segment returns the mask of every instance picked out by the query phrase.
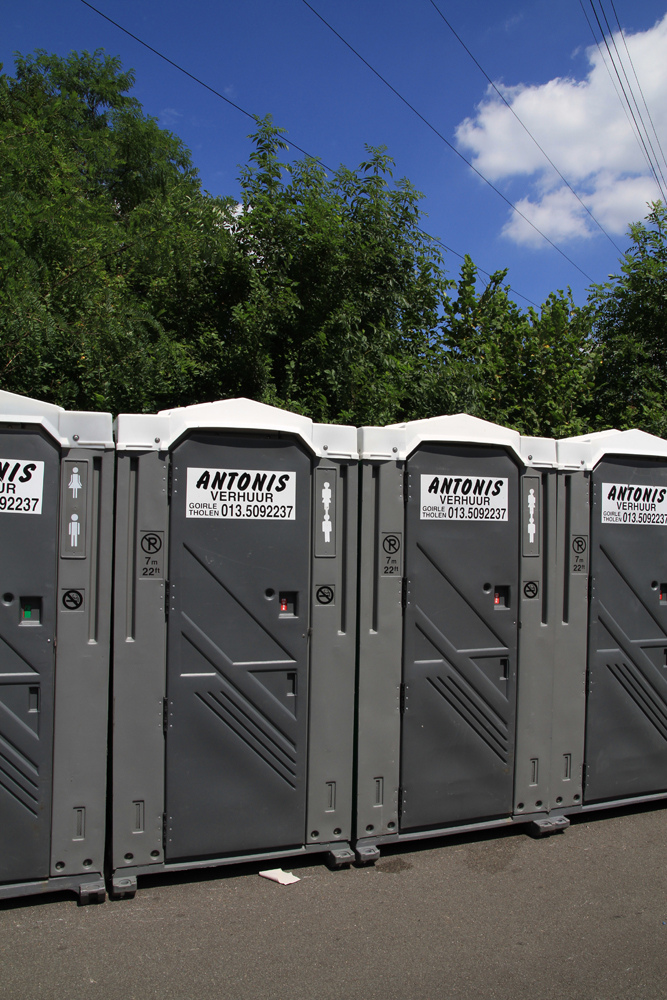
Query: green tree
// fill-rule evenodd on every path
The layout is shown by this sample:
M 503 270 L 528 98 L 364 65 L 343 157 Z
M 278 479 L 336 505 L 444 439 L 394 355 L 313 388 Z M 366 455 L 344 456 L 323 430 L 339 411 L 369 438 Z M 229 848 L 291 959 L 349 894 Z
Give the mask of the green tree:
M 384 149 L 367 148 L 368 157 L 355 171 L 342 167 L 330 177 L 318 161 L 308 158 L 290 165 L 277 158 L 287 147 L 269 118 L 259 121 L 249 165 L 241 170 L 242 210 L 238 218 L 238 243 L 253 268 L 249 294 L 234 310 L 237 342 L 263 358 L 261 399 L 303 412 L 316 419 L 352 422 L 388 422 L 401 416 L 406 408 L 411 377 L 437 325 L 444 287 L 442 263 L 432 240 L 420 230 L 420 195 L 406 179 L 392 183 L 391 160 Z
M 477 291 L 478 273 L 471 259 L 466 257 L 451 295 L 445 298 L 438 337 L 432 340 L 422 375 L 424 387 L 420 416 L 442 413 L 464 412 L 511 427 L 528 435 L 563 436 L 584 432 L 587 428 L 585 410 L 591 396 L 594 368 L 595 345 L 592 340 L 590 310 L 575 307 L 570 293 L 552 293 L 539 312 L 532 308 L 525 314 L 509 296 L 509 290 L 503 283 L 507 274 L 505 270 L 494 273 L 481 293 Z
M 590 311 L 576 309 L 569 294 L 553 293 L 539 311 L 522 312 L 510 298 L 499 270 L 480 293 L 475 265 L 466 257 L 458 282 L 448 278 L 436 242 L 422 230 L 421 196 L 406 178 L 395 182 L 385 148 L 371 148 L 356 170 L 342 166 L 332 174 L 311 157 L 289 163 L 282 133 L 269 118 L 258 119 L 249 161 L 240 171 L 241 203 L 205 194 L 183 142 L 146 115 L 130 93 L 134 77 L 104 52 L 72 54 L 65 59 L 41 52 L 17 59 L 15 78 L 0 74 L 0 224 L 6 236 L 0 249 L 0 376 L 3 387 L 70 407 L 141 411 L 239 395 L 300 411 L 320 421 L 383 423 L 463 410 L 535 434 L 566 434 L 585 430 L 597 355 L 590 333 Z
M 175 397 L 195 399 L 202 366 L 197 356 L 197 339 L 206 336 L 208 299 L 199 290 L 195 300 L 201 308 L 196 322 L 192 322 L 190 293 L 194 285 L 206 289 L 212 273 L 220 273 L 220 257 L 234 253 L 231 237 L 220 221 L 228 210 L 226 204 L 203 196 L 188 152 L 180 141 L 143 114 L 137 100 L 126 95 L 134 75 L 122 72 L 119 60 L 102 54 L 72 53 L 66 60 L 40 51 L 33 56 L 17 58 L 15 79 L 0 75 L 0 224 L 5 234 L 0 261 L 0 375 L 4 387 L 72 407 L 145 410 L 173 403 Z
M 371 150 L 356 172 L 342 167 L 331 178 L 316 160 L 281 163 L 277 156 L 285 147 L 270 119 L 258 121 L 250 163 L 241 170 L 242 206 L 203 194 L 188 152 L 178 138 L 160 128 L 128 93 L 134 77 L 104 52 L 72 54 L 66 59 L 41 52 L 17 59 L 15 78 L 0 75 L 0 214 L 8 240 L 0 252 L 0 343 L 3 348 L 2 385 L 70 407 L 146 410 L 232 395 L 244 395 L 300 410 L 320 420 L 385 421 L 399 417 L 406 410 L 408 386 L 438 319 L 444 285 L 440 260 L 431 241 L 420 229 L 420 196 L 406 180 L 393 184 L 390 161 L 384 150 Z
M 611 282 L 591 288 L 591 303 L 595 310 L 595 334 L 599 344 L 600 356 L 596 374 L 591 421 L 597 429 L 612 426 L 622 429 L 636 427 L 667 438 L 667 413 L 665 405 L 667 394 L 667 208 L 659 201 L 651 204 L 644 223 L 630 225 L 629 234 L 632 244 L 622 259 L 620 273 L 612 276 Z

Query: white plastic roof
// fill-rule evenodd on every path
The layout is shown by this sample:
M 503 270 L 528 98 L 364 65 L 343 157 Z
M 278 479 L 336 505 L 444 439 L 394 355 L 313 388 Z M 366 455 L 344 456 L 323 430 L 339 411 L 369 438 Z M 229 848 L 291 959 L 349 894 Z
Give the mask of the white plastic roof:
M 606 455 L 622 455 L 661 458 L 667 458 L 667 441 L 661 438 L 636 429 L 623 431 L 613 429 L 596 433 L 559 440 L 557 444 L 558 461 L 561 468 L 579 468 L 592 469 Z
M 355 427 L 314 423 L 310 418 L 244 398 L 222 400 L 166 410 L 154 415 L 120 414 L 116 424 L 116 440 L 118 450 L 168 450 L 187 432 L 194 429 L 236 429 L 242 431 L 260 431 L 293 435 L 299 438 L 315 455 L 357 459 L 357 440 Z
M 81 411 L 68 411 L 59 406 L 2 390 L 0 390 L 0 423 L 19 423 L 40 426 L 63 447 L 84 447 L 109 449 L 114 448 L 112 414 Z
M 359 429 L 359 452 L 361 458 L 371 460 L 404 460 L 424 442 L 454 442 L 500 446 L 512 451 L 526 467 L 590 470 L 606 455 L 612 454 L 661 458 L 667 458 L 667 441 L 639 430 L 618 431 L 613 429 L 559 440 L 526 436 L 502 426 L 464 414 L 455 414 L 391 425 L 385 428 L 365 427 Z
M 441 416 L 392 425 L 384 428 L 366 427 L 359 428 L 359 450 L 361 459 L 405 459 L 423 442 L 450 442 L 495 445 L 506 447 L 522 460 L 521 438 L 518 433 L 502 426 L 462 413 L 454 415 Z

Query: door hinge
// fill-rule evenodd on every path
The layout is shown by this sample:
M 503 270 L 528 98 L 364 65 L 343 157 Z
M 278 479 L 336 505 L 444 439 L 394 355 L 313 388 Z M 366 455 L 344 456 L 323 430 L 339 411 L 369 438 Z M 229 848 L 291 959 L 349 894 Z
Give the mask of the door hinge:
M 168 503 L 172 502 L 171 501 L 172 496 L 173 474 L 173 469 L 171 461 L 168 466 L 167 487 L 167 491 Z
M 408 585 L 408 581 L 406 577 L 403 577 L 401 583 L 401 605 L 402 609 L 405 609 L 407 605 Z
M 404 504 L 407 504 L 409 500 L 410 478 L 408 471 L 407 470 L 404 472 L 403 483 L 403 500 Z
M 169 707 L 169 703 L 166 697 L 163 700 L 163 734 L 166 736 L 168 725 Z
M 165 811 L 162 818 L 162 835 L 163 849 L 166 849 L 167 837 L 167 815 Z
M 406 709 L 407 697 L 407 685 L 403 683 L 400 686 L 400 712 L 401 714 L 405 713 Z
M 165 617 L 165 621 L 169 616 L 170 594 L 170 584 L 169 580 L 165 580 L 164 588 L 164 599 L 165 603 L 164 607 Z
M 405 789 L 401 786 L 399 786 L 398 791 L 398 808 L 399 818 L 402 817 L 404 810 L 406 793 Z

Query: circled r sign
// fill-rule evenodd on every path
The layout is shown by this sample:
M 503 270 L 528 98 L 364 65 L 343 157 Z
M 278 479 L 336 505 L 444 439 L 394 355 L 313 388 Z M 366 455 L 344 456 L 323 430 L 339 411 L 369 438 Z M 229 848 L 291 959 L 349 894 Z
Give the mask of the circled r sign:
M 587 547 L 587 541 L 585 537 L 581 536 L 576 536 L 573 538 L 572 545 L 573 551 L 578 554 L 581 554 L 585 552 Z
M 160 535 L 150 531 L 142 536 L 140 544 L 143 551 L 149 554 L 157 553 L 162 548 L 162 540 Z
M 383 539 L 382 543 L 384 551 L 390 554 L 394 554 L 399 551 L 401 544 L 400 538 L 394 534 L 387 534 Z

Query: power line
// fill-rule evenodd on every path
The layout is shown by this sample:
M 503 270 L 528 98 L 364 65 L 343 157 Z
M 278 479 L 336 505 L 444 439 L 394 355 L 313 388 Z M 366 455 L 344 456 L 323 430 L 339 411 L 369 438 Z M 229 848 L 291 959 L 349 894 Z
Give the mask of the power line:
M 91 4 L 86 0 L 80 0 L 84 5 L 164 61 L 219 98 L 255 122 L 260 121 L 260 117 L 248 111 L 237 104 L 152 46 Z M 420 234 L 427 237 L 447 252 L 452 253 L 460 259 L 465 261 L 465 255 L 456 251 L 437 238 L 418 228 Z M 315 157 L 290 140 L 290 145 L 310 159 L 320 163 L 330 174 L 335 174 L 335 170 L 322 161 L 320 157 Z M 509 290 L 536 308 L 540 307 L 526 296 L 509 286 Z M 491 274 L 475 264 L 477 270 L 490 279 Z
M 603 28 L 592 0 L 589 1 L 592 9 L 606 49 L 611 63 L 619 83 L 623 98 L 618 92 L 618 88 L 616 88 L 617 94 L 622 105 L 627 108 L 626 115 L 628 111 L 632 119 L 631 128 L 634 122 L 634 131 L 640 145 L 643 150 L 647 164 L 654 178 L 659 191 L 665 201 L 666 200 L 663 192 L 655 169 L 640 131 L 634 114 L 626 93 L 617 67 L 615 63 Z M 594 38 L 602 59 L 606 63 L 593 29 L 589 22 Z M 580 1 L 583 8 L 583 0 Z M 625 104 L 622 103 L 625 98 Z
M 642 146 L 640 139 L 633 126 L 629 111 L 622 97 L 607 60 L 605 57 L 593 26 L 586 11 L 583 0 L 579 0 L 581 8 L 590 30 L 599 54 L 601 63 L 605 68 L 609 77 L 612 86 L 615 91 L 622 109 L 626 117 L 630 129 L 649 170 L 652 172 L 652 168 L 651 163 L 646 151 Z
M 612 45 L 617 58 L 617 62 L 621 69 L 629 91 L 632 97 L 635 108 L 654 159 L 652 161 L 659 172 L 662 179 L 663 184 L 665 184 L 665 178 L 658 160 L 649 134 L 630 81 L 617 46 L 615 37 L 607 16 L 602 0 L 598 0 L 608 31 L 608 35 L 611 40 Z
M 662 155 L 663 161 L 667 167 L 667 161 L 651 115 L 633 62 L 627 43 L 624 32 L 619 20 L 613 0 L 611 0 L 611 6 L 614 13 L 620 34 L 623 41 L 624 47 L 638 87 L 658 146 Z
M 592 24 L 589 18 L 584 4 L 584 0 L 579 0 L 582 12 L 586 20 L 600 57 L 600 61 L 607 71 L 612 86 L 616 93 L 629 125 L 641 152 L 642 150 L 639 140 L 632 127 L 632 123 L 627 109 L 620 94 L 613 76 L 607 62 L 604 57 L 601 47 Z M 650 170 L 650 164 L 647 160 L 647 165 Z
M 551 159 L 544 149 L 515 111 L 502 92 L 487 73 L 448 20 L 433 0 L 428 0 L 458 41 L 514 117 L 531 139 L 560 178 L 584 209 L 595 224 L 612 244 L 618 252 L 622 253 L 621 249 L 592 213 L 588 207 Z
M 429 121 L 341 35 L 307 0 L 301 0 L 321 22 L 386 86 L 439 138 L 464 162 L 515 212 L 536 232 L 572 266 L 591 282 L 594 280 L 529 219 L 489 180 Z
M 83 4 L 144 47 L 201 86 L 255 122 L 259 120 L 257 116 L 249 112 L 215 89 L 133 33 L 116 21 L 101 11 L 86 0 L 80 0 Z M 306 156 L 311 156 L 303 149 L 292 141 L 291 145 Z
M 421 234 L 434 242 L 448 252 L 453 254 L 463 261 L 466 255 L 459 253 L 446 245 L 437 238 L 430 235 L 423 230 L 417 229 Z M 508 290 L 539 310 L 539 305 L 509 285 Z M 486 278 L 491 279 L 492 275 L 476 264 L 474 265 L 477 271 L 483 274 Z

